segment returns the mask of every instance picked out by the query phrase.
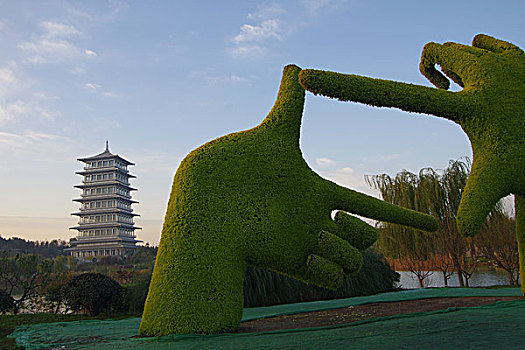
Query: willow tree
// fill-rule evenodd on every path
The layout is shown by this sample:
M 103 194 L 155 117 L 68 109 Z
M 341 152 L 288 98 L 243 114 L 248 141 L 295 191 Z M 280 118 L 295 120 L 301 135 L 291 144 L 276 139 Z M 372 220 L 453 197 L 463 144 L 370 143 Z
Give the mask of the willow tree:
M 428 266 L 421 260 L 432 260 L 433 264 L 443 273 L 444 285 L 448 285 L 448 279 L 451 275 L 452 268 L 457 272 L 459 285 L 464 287 L 466 279 L 470 278 L 475 267 L 475 259 L 471 259 L 471 254 L 474 250 L 470 241 L 459 234 L 456 222 L 457 212 L 465 184 L 469 174 L 470 162 L 467 158 L 449 162 L 449 167 L 440 173 L 431 168 L 424 168 L 417 175 L 405 170 L 399 173 L 393 178 L 386 174 L 365 177 L 368 184 L 379 190 L 385 201 L 430 214 L 437 218 L 440 224 L 439 229 L 435 235 L 430 235 L 418 230 L 390 224 L 383 224 L 378 242 L 381 249 L 386 256 L 403 260 L 412 273 L 416 275 L 422 287 L 423 280 L 428 274 Z
M 378 240 L 378 244 L 383 254 L 392 259 L 399 259 L 409 271 L 415 275 L 418 280 L 420 287 L 424 287 L 424 280 L 428 277 L 431 272 L 425 262 L 429 260 L 433 253 L 434 238 L 423 231 L 394 224 L 384 223 L 379 230 L 380 234 Z M 386 174 L 371 176 L 366 177 L 366 181 L 371 185 L 380 191 L 384 201 L 418 211 L 429 213 L 427 196 L 421 183 L 423 177 L 404 170 L 393 178 Z

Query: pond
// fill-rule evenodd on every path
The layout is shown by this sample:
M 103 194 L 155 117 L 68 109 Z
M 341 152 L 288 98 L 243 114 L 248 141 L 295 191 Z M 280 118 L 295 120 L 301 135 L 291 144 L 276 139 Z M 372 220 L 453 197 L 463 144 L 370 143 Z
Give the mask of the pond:
M 476 269 L 469 282 L 469 287 L 486 287 L 498 285 L 508 285 L 509 281 L 507 273 L 503 270 L 486 267 Z M 404 289 L 409 289 L 420 288 L 419 283 L 415 275 L 407 271 L 397 271 L 401 276 L 400 281 L 397 286 Z M 424 287 L 444 287 L 443 276 L 440 271 L 433 271 L 424 281 Z M 449 287 L 459 287 L 458 277 L 455 272 L 448 281 Z

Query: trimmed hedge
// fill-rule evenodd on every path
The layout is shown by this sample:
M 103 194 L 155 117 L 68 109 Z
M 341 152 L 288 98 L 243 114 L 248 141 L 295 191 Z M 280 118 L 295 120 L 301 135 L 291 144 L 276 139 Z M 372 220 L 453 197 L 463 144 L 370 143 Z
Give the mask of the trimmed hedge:
M 243 296 L 244 308 L 303 302 L 343 298 L 375 294 L 383 292 L 389 292 L 395 290 L 395 283 L 399 281 L 399 276 L 384 259 L 382 255 L 371 249 L 367 249 L 363 253 L 363 265 L 357 274 L 344 276 L 342 285 L 335 291 L 305 283 L 293 278 L 262 268 L 247 267 L 244 278 Z M 124 302 L 127 312 L 131 315 L 138 315 L 142 314 L 148 291 L 151 274 L 144 274 L 129 285 L 124 286 Z
M 298 81 L 299 66 L 285 66 L 276 104 L 260 125 L 252 129 L 227 135 L 214 140 L 191 152 L 181 163 L 175 175 L 167 210 L 155 265 L 140 328 L 140 334 L 154 336 L 178 333 L 217 333 L 233 330 L 239 326 L 243 309 L 243 290 L 244 272 L 248 266 L 264 267 L 318 286 L 336 289 L 342 284 L 344 273 L 358 272 L 362 262 L 361 254 L 348 241 L 347 227 L 331 220 L 331 212 L 338 209 L 375 219 L 409 225 L 426 230 L 437 230 L 437 222 L 430 216 L 404 209 L 343 187 L 322 178 L 311 170 L 302 156 L 299 144 L 300 129 L 305 93 Z M 373 228 L 368 228 L 356 244 L 362 249 L 366 248 L 378 237 Z
M 514 44 L 478 33 L 474 38 L 471 46 L 448 42 L 441 45 L 432 42 L 425 45 L 421 57 L 420 70 L 438 89 L 392 81 L 382 80 L 355 75 L 315 70 L 303 70 L 299 77 L 302 86 L 313 93 L 331 97 L 344 101 L 353 101 L 380 107 L 394 107 L 405 111 L 431 114 L 451 120 L 460 125 L 469 137 L 473 151 L 473 166 L 460 202 L 457 218 L 458 229 L 464 236 L 473 236 L 480 230 L 489 213 L 500 199 L 510 194 L 516 195 L 516 206 L 525 194 L 525 53 Z M 520 222 L 525 219 L 517 216 L 522 289 L 525 295 L 525 232 L 519 230 Z M 463 88 L 461 92 L 448 92 L 449 80 L 435 68 L 436 63 L 440 66 L 443 73 Z
M 246 271 L 244 283 L 244 307 L 254 307 L 293 303 L 344 298 L 376 294 L 383 292 L 389 292 L 394 290 L 394 284 L 399 281 L 399 274 L 393 271 L 382 255 L 378 254 L 371 250 L 365 250 L 363 254 L 363 266 L 357 274 L 345 276 L 342 284 L 336 291 L 307 284 L 297 280 L 266 269 L 249 267 Z

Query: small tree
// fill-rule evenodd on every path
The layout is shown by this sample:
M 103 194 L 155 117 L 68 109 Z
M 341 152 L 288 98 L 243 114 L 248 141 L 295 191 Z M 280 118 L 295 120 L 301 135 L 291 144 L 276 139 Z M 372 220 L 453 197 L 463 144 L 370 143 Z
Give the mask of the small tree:
M 14 302 L 13 311 L 16 315 L 25 302 L 35 296 L 37 290 L 47 283 L 49 277 L 53 270 L 53 261 L 50 259 L 43 259 L 40 255 L 30 254 L 18 254 L 13 257 L 3 254 L 0 258 L 0 289 L 13 298 Z
M 54 313 L 59 313 L 61 310 L 67 313 L 67 306 L 64 311 L 65 303 L 63 289 L 72 276 L 72 269 L 78 264 L 75 258 L 71 256 L 57 256 L 53 261 L 53 273 L 50 274 L 47 280 L 47 283 L 42 286 L 37 292 L 41 298 L 37 298 L 40 303 L 42 308 Z
M 120 310 L 123 303 L 123 291 L 121 286 L 114 280 L 104 275 L 96 273 L 85 273 L 74 277 L 68 282 L 64 288 L 64 297 L 68 305 L 72 310 L 79 311 L 86 309 L 90 316 L 95 316 L 101 313 L 106 313 L 110 314 Z
M 480 233 L 474 237 L 475 243 L 482 255 L 497 267 L 503 269 L 507 272 L 510 285 L 517 285 L 519 281 L 519 262 L 518 245 L 515 232 L 515 219 L 510 217 L 500 209 L 495 211 L 490 214 L 489 218 L 485 223 Z

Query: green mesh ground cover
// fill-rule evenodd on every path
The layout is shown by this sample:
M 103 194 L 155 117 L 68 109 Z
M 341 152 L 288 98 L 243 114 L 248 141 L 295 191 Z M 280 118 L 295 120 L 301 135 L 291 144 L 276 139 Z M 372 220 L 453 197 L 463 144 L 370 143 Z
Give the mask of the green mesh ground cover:
M 258 349 L 344 349 L 405 348 L 434 349 L 438 343 L 440 349 L 455 348 L 495 348 L 504 343 L 506 349 L 522 349 L 525 336 L 525 301 L 508 301 L 486 306 L 471 308 L 453 308 L 442 311 L 378 318 L 345 325 L 305 329 L 245 334 L 203 335 L 174 335 L 155 338 L 130 338 L 136 335 L 140 322 L 139 317 L 116 321 L 108 320 L 104 321 L 94 320 L 31 325 L 20 327 L 9 337 L 15 337 L 18 343 L 28 349 L 56 348 L 61 347 L 68 349 L 84 349 L 96 347 L 100 349 Z M 421 289 L 345 299 L 274 306 L 244 310 L 243 320 L 253 319 L 277 315 L 338 308 L 377 302 L 386 302 L 441 297 L 486 296 L 521 296 L 520 288 L 494 289 L 448 289 Z

